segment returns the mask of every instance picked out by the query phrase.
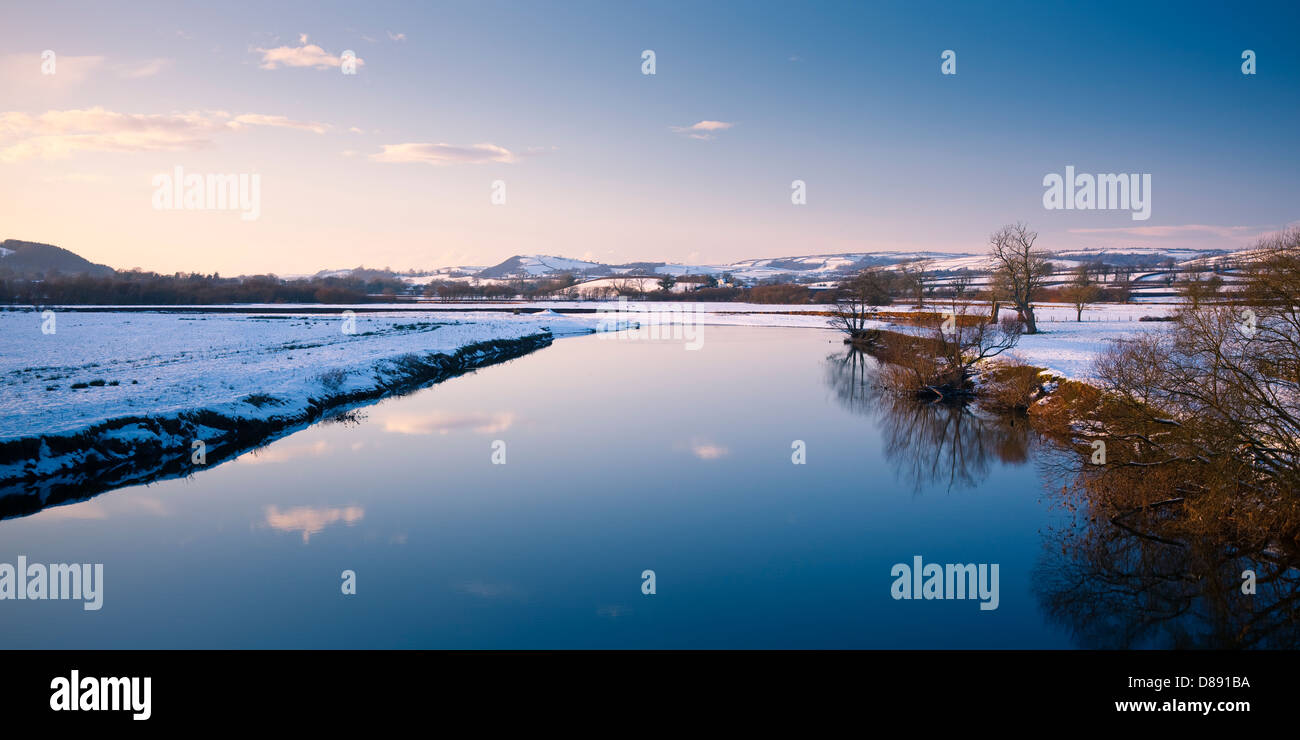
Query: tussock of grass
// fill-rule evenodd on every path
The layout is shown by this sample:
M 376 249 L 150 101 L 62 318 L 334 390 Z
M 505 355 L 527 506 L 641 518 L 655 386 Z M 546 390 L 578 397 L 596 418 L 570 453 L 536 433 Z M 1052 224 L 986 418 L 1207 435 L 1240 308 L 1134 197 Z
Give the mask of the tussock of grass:
M 988 363 L 984 369 L 979 385 L 978 395 L 987 407 L 1003 411 L 1026 412 L 1043 393 L 1045 378 L 1041 368 L 1028 365 L 1016 359 L 1009 359 L 1002 361 Z

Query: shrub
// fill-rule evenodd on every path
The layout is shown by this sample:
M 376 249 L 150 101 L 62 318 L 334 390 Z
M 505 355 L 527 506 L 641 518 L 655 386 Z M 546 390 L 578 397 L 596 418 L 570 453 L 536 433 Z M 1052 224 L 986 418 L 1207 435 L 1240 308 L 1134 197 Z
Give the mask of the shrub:
M 317 380 L 325 389 L 333 392 L 338 390 L 348 375 L 347 371 L 339 368 L 335 368 L 321 373 L 317 376 Z
M 1042 388 L 1042 381 L 1039 368 L 1027 365 L 1017 358 L 1009 358 L 990 367 L 985 376 L 981 391 L 981 395 L 989 406 L 998 409 L 1020 411 L 1027 410 L 1034 401 Z

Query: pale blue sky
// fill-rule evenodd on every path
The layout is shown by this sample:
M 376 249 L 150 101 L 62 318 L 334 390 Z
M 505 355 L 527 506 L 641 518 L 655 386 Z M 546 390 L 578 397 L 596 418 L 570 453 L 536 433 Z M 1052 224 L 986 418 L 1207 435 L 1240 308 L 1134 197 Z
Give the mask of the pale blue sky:
M 606 261 L 661 260 L 717 263 L 746 258 L 879 249 L 982 251 L 989 232 L 1007 221 L 1027 220 L 1049 248 L 1126 245 L 1231 247 L 1297 219 L 1300 112 L 1300 12 L 1292 2 L 1225 6 L 1220 3 L 876 3 L 665 2 L 237 3 L 52 3 L 6 3 L 0 34 L 4 70 L 0 79 L 0 236 L 53 242 L 118 268 L 287 273 L 361 264 L 399 268 L 493 263 L 517 253 L 547 253 Z M 233 213 L 161 212 L 151 208 L 151 176 L 178 166 L 195 173 L 258 173 L 263 186 L 260 217 L 246 222 Z M 1082 172 L 1151 173 L 1152 218 L 1137 223 L 1124 211 L 1046 211 L 1041 179 L 1068 165 Z M 350 48 L 363 61 L 355 77 L 334 66 L 266 68 L 269 49 L 307 60 L 314 45 L 329 59 Z M 446 144 L 450 160 L 382 162 L 384 146 Z M 705 140 L 672 130 L 703 121 L 731 123 Z M 46 48 L 58 53 L 59 72 L 41 76 L 39 54 Z M 789 203 L 793 179 L 807 182 L 808 205 Z M 657 75 L 641 75 L 641 50 L 657 52 Z M 940 75 L 940 53 L 957 52 L 957 75 Z M 1241 74 L 1242 50 L 1256 51 L 1258 74 Z M 507 183 L 505 206 L 488 201 L 493 180 Z M 103 109 L 91 122 L 69 112 Z

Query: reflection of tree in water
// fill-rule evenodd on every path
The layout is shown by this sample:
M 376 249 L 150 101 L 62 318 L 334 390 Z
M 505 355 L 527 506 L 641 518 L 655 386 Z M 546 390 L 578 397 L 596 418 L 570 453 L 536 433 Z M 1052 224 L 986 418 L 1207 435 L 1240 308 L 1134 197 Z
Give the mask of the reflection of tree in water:
M 851 411 L 874 418 L 884 438 L 884 454 L 898 478 L 909 482 L 916 493 L 939 484 L 950 490 L 977 486 L 986 477 L 992 461 L 1017 464 L 1027 461 L 1033 437 L 1026 421 L 1009 416 L 986 415 L 965 404 L 922 403 L 913 398 L 883 391 L 876 379 L 879 362 L 862 352 L 850 349 L 827 357 L 827 384 L 840 403 Z
M 919 490 L 941 483 L 951 488 L 975 486 L 985 477 L 992 462 L 1024 463 L 1032 453 L 1046 482 L 1082 491 L 1073 525 L 1045 533 L 1044 553 L 1035 569 L 1034 589 L 1048 619 L 1070 630 L 1078 647 L 1097 649 L 1160 648 L 1294 648 L 1300 644 L 1300 570 L 1285 565 L 1300 558 L 1276 549 L 1267 554 L 1245 552 L 1224 542 L 1220 532 L 1181 538 L 1167 535 L 1164 523 L 1176 513 L 1167 507 L 1121 519 L 1122 527 L 1111 523 L 1111 513 L 1091 504 L 1103 497 L 1087 489 L 1099 479 L 1081 467 L 1078 452 L 1040 443 L 1023 419 L 982 415 L 969 407 L 923 403 L 882 390 L 874 378 L 879 362 L 860 352 L 852 351 L 827 357 L 827 385 L 844 408 L 874 419 L 884 438 L 885 456 L 897 474 Z M 1241 590 L 1245 569 L 1256 573 L 1256 594 L 1246 595 Z M 1151 485 L 1162 490 L 1169 482 L 1152 476 Z M 1168 498 L 1163 492 L 1146 500 Z M 1129 484 L 1142 485 L 1140 477 Z
M 865 353 L 850 348 L 847 352 L 830 354 L 826 359 L 826 382 L 840 403 L 853 412 L 864 415 L 871 415 L 880 393 L 873 384 L 875 374 L 879 366 L 879 362 Z
M 1123 475 L 1125 471 L 1088 465 L 1086 456 L 1067 446 L 1046 445 L 1037 462 L 1059 485 L 1061 503 L 1074 512 L 1069 524 L 1045 533 L 1043 554 L 1035 570 L 1034 591 L 1049 620 L 1068 628 L 1080 647 L 1095 649 L 1161 648 L 1295 648 L 1300 642 L 1300 571 L 1296 551 L 1268 543 L 1273 539 L 1248 527 L 1190 526 L 1171 493 L 1179 487 L 1179 479 L 1162 476 Z M 1124 487 L 1132 501 L 1158 502 L 1119 511 L 1115 509 L 1115 487 Z M 1255 594 L 1243 593 L 1243 570 L 1255 571 Z
M 1295 648 L 1300 642 L 1300 570 L 1279 563 L 1274 556 L 1250 556 L 1208 541 L 1184 544 L 1138 535 L 1103 520 L 1053 531 L 1046 537 L 1044 554 L 1035 571 L 1035 591 L 1049 619 L 1071 630 L 1079 647 L 1095 649 L 1164 648 Z M 1244 570 L 1256 572 L 1256 594 L 1242 593 Z

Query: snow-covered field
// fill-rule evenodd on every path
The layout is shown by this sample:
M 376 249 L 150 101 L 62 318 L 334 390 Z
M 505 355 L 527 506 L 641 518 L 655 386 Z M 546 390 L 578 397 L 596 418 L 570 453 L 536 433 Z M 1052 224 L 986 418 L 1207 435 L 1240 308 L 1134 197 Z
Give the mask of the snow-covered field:
M 296 315 L 58 312 L 52 334 L 43 334 L 39 312 L 0 312 L 0 374 L 5 390 L 0 402 L 0 439 L 73 431 L 110 418 L 237 404 L 251 394 L 270 394 L 282 399 L 320 398 L 327 383 L 334 391 L 358 390 L 373 382 L 379 363 L 409 353 L 450 353 L 463 346 L 492 339 L 515 339 L 548 331 L 556 335 L 588 332 L 595 328 L 596 316 L 480 314 L 475 315 L 419 313 L 355 315 L 355 333 L 345 333 L 343 315 Z
M 1040 334 L 1023 336 L 1012 354 L 1026 363 L 1072 379 L 1095 380 L 1092 367 L 1095 359 L 1111 342 L 1164 328 L 1167 323 L 1139 320 L 1145 317 L 1167 317 L 1178 307 L 1174 304 L 1094 304 L 1086 307 L 1079 322 L 1072 306 L 1056 303 L 1040 303 L 1034 308 Z M 687 322 L 699 327 L 697 342 L 707 344 L 707 326 L 755 326 L 828 328 L 828 316 L 808 315 L 831 310 L 832 306 L 793 306 L 737 304 L 646 302 L 628 302 L 626 306 L 631 322 L 666 324 Z M 883 321 L 877 326 L 898 331 L 915 331 L 916 327 Z M 944 312 L 944 303 L 927 305 L 924 310 Z M 987 312 L 990 308 L 976 304 L 969 310 L 975 314 Z M 908 306 L 896 305 L 890 311 L 908 311 Z M 1003 316 L 1014 316 L 1014 311 L 1003 308 Z
M 30 311 L 0 311 L 0 444 L 7 458 L 0 461 L 0 479 L 66 470 L 93 459 L 125 457 L 132 446 L 143 444 L 171 449 L 191 442 L 167 431 L 182 428 L 201 439 L 217 440 L 240 434 L 239 425 L 262 423 L 273 429 L 309 418 L 312 410 L 337 400 L 377 394 L 433 372 L 462 370 L 512 353 L 514 340 L 589 333 L 596 329 L 596 315 L 564 317 L 550 312 L 530 315 L 409 312 L 390 314 L 322 315 L 165 313 L 55 312 L 52 332 L 42 314 Z M 55 437 L 64 441 L 29 447 L 23 440 Z M 204 419 L 219 420 L 224 430 L 204 429 Z
M 1093 304 L 1086 307 L 1079 322 L 1073 306 L 1057 303 L 1039 303 L 1034 308 L 1040 334 L 1023 336 L 1012 354 L 1026 363 L 1072 379 L 1086 380 L 1095 379 L 1092 369 L 1093 361 L 1111 342 L 1162 329 L 1168 324 L 1156 321 L 1140 321 L 1144 317 L 1168 317 L 1178 306 L 1174 304 Z M 826 305 L 769 305 L 765 304 L 642 302 L 629 301 L 622 305 L 630 321 L 644 325 L 686 323 L 700 328 L 690 338 L 707 346 L 707 326 L 763 326 L 826 329 L 829 318 L 816 313 L 829 311 L 834 307 Z M 881 321 L 877 326 L 898 331 L 916 331 L 914 326 Z M 988 305 L 971 304 L 970 312 L 974 314 L 988 313 Z M 942 302 L 925 306 L 924 311 L 943 312 L 946 307 Z M 906 305 L 894 305 L 889 311 L 909 311 Z M 1003 308 L 1002 316 L 1014 316 L 1014 311 Z M 583 302 L 610 307 L 610 303 Z
M 1016 347 L 1006 355 L 1016 358 L 1029 365 L 1043 368 L 1056 375 L 1085 382 L 1098 380 L 1093 368 L 1096 358 L 1116 340 L 1122 340 L 1168 327 L 1167 323 L 1156 321 L 1140 321 L 1144 317 L 1168 317 L 1178 306 L 1171 304 L 1093 304 L 1084 310 L 1081 321 L 1076 321 L 1075 308 L 1063 304 L 1044 303 L 1034 305 L 1038 334 L 1022 335 Z M 903 332 L 917 331 L 915 327 L 882 323 L 882 327 Z M 1015 311 L 1003 308 L 1000 314 L 1004 317 L 1015 317 Z M 982 312 L 973 308 L 970 312 L 978 314 Z M 990 310 L 984 305 L 983 312 Z
M 1083 322 L 1076 322 L 1073 308 L 1045 306 L 1036 310 L 1039 334 L 1022 336 L 1012 355 L 1033 366 L 1041 367 L 1068 378 L 1086 381 L 1098 380 L 1093 370 L 1093 364 L 1097 356 L 1109 346 L 1111 342 L 1167 328 L 1167 323 L 1137 321 L 1141 316 L 1166 316 L 1176 307 L 1167 304 L 1134 306 L 1100 306 L 1084 311 Z

